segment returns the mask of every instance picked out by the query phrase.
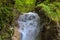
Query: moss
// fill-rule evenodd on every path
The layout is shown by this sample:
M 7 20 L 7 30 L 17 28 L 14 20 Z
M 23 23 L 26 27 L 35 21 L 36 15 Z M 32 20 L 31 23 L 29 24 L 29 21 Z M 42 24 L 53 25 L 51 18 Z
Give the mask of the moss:
M 47 4 L 49 3 L 42 3 L 37 5 L 37 7 L 40 7 L 42 11 L 43 9 L 45 11 L 45 15 L 49 17 L 51 19 L 55 21 L 59 21 L 60 19 L 60 11 L 59 13 L 60 9 L 60 3 L 58 2 L 55 2 L 51 3 Z
M 60 20 L 60 3 L 59 0 L 0 0 L 0 30 L 1 30 L 0 40 L 11 40 L 11 37 L 13 33 L 13 30 L 10 30 L 10 28 L 15 26 L 12 26 L 13 23 L 12 22 L 14 21 L 15 16 L 19 16 L 17 15 L 18 13 L 16 13 L 15 11 L 13 12 L 14 9 L 15 8 L 15 10 L 18 10 L 18 11 L 23 13 L 24 12 L 34 11 L 35 7 L 40 7 L 38 8 L 39 9 L 38 11 L 41 11 L 41 13 L 44 13 L 45 15 L 48 16 L 49 18 L 52 19 L 53 21 L 59 21 Z M 7 38 L 7 39 L 4 38 Z M 37 10 L 36 10 L 37 11 Z M 7 34 L 7 35 L 6 34 Z
M 35 6 L 35 4 L 36 0 L 27 0 L 29 1 L 25 0 L 15 0 L 15 7 L 18 11 L 23 12 L 28 12 L 34 10 Z
M 13 6 L 13 4 L 12 3 L 7 1 L 8 0 L 0 0 L 0 28 L 1 32 L 0 35 L 1 33 L 0 37 L 1 36 L 0 40 L 6 40 L 4 39 L 9 40 L 11 39 L 11 34 L 13 34 L 13 30 L 10 29 L 12 25 L 12 22 L 14 18 L 13 8 L 12 10 Z M 6 31 L 9 30 L 11 31 Z M 12 33 L 9 33 L 10 32 Z M 8 38 L 8 36 L 9 36 L 9 37 Z

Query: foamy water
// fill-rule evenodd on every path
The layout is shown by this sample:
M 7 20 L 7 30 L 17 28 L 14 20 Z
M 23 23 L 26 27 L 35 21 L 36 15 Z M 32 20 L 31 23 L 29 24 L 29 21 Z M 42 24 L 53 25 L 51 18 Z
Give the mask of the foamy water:
M 36 38 L 38 35 L 40 31 L 41 26 L 40 25 L 40 18 L 37 13 L 31 12 L 27 13 L 26 13 L 22 15 L 20 15 L 18 20 L 19 30 L 18 31 L 20 32 L 21 36 L 20 35 L 21 39 L 19 40 L 37 40 L 37 38 Z

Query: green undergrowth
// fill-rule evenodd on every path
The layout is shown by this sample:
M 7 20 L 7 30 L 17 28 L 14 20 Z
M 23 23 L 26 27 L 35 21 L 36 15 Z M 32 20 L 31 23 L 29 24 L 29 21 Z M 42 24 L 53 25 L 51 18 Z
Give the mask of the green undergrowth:
M 0 40 L 13 40 L 11 38 L 13 34 L 13 29 L 12 28 L 15 27 L 13 25 L 14 24 L 14 20 L 16 20 L 14 19 L 15 17 L 18 16 L 17 14 L 18 14 L 18 12 L 20 12 L 19 15 L 20 13 L 30 12 L 30 11 L 35 11 L 35 8 L 41 9 L 40 10 L 38 10 L 38 12 L 42 10 L 42 12 L 44 12 L 45 15 L 49 17 L 49 19 L 53 20 L 53 21 L 57 22 L 57 21 L 60 21 L 60 2 L 56 0 L 53 1 L 53 0 L 46 0 L 46 1 L 43 1 L 41 0 L 41 1 L 37 1 L 37 0 L 0 0 L 0 29 L 1 31 L 0 31 Z M 39 7 L 39 8 L 38 7 Z M 16 10 L 17 10 L 17 11 Z M 37 10 L 36 10 L 37 11 Z M 15 11 L 16 11 L 16 12 Z
M 12 22 L 14 18 L 14 14 L 13 11 L 12 7 L 13 9 L 13 5 L 10 1 L 6 0 L 0 0 L 0 40 L 13 40 L 11 39 L 13 32 L 13 30 L 12 27 L 13 29 Z
M 35 7 L 36 0 L 15 0 L 15 8 L 19 11 L 23 13 L 26 12 L 33 11 Z
M 39 7 L 40 7 L 42 11 L 45 11 L 45 15 L 47 16 L 54 21 L 59 21 L 60 19 L 60 2 L 55 2 L 49 3 L 43 2 L 45 3 L 41 3 L 36 6 Z

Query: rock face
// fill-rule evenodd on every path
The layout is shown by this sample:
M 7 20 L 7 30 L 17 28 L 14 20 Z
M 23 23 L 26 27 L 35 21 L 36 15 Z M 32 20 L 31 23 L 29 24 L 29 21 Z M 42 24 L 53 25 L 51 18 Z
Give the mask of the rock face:
M 28 12 L 30 13 L 26 13 L 24 14 L 19 16 L 18 23 L 19 27 L 19 31 L 21 35 L 20 38 L 20 40 L 38 40 L 38 37 L 37 39 L 39 32 L 40 32 L 42 27 L 40 25 L 40 17 L 38 16 L 39 15 L 33 12 Z

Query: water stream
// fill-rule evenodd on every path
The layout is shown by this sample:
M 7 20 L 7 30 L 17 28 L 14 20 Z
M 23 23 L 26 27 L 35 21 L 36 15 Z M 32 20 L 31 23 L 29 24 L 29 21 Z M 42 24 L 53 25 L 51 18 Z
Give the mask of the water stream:
M 20 33 L 20 40 L 38 40 L 38 37 L 37 39 L 39 32 L 40 34 L 40 31 L 42 27 L 40 25 L 40 18 L 37 13 L 31 12 L 27 13 L 24 14 L 19 16 L 18 21 L 19 29 L 18 30 Z

